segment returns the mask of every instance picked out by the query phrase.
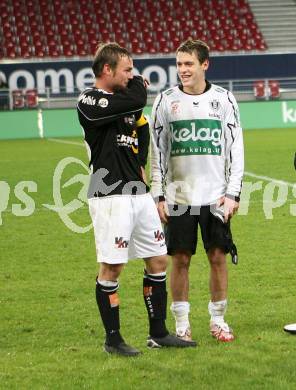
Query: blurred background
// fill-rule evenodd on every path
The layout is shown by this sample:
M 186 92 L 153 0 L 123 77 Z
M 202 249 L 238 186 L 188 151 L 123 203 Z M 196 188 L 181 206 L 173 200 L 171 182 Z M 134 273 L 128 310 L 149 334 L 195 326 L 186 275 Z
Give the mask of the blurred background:
M 81 134 L 73 111 L 79 93 L 94 82 L 91 67 L 92 57 L 99 42 L 115 41 L 130 50 L 134 57 L 135 73 L 141 73 L 151 81 L 148 102 L 150 106 L 157 93 L 177 83 L 174 53 L 179 44 L 190 37 L 204 40 L 211 48 L 211 60 L 207 78 L 211 81 L 231 90 L 239 102 L 244 128 L 265 128 L 296 127 L 296 4 L 294 0 L 275 1 L 255 0 L 146 0 L 80 0 L 2 0 L 0 6 L 0 115 L 1 123 L 0 138 L 20 138 L 46 136 L 73 136 Z M 32 110 L 30 115 L 27 111 L 25 125 L 22 116 L 15 114 L 26 110 Z M 55 110 L 50 114 L 49 109 Z M 148 106 L 146 114 L 150 112 Z

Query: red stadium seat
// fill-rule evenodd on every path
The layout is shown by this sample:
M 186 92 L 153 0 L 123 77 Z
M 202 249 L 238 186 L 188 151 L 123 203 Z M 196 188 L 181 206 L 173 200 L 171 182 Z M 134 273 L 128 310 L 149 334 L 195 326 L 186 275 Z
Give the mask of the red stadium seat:
M 18 57 L 20 50 L 17 44 L 12 42 L 9 42 L 6 46 L 6 53 L 7 57 L 12 59 Z
M 54 57 L 59 57 L 61 55 L 61 51 L 59 47 L 60 46 L 49 46 L 48 48 L 48 52 L 49 56 Z
M 85 48 L 83 47 L 78 47 L 77 50 L 77 54 L 80 56 L 85 56 L 89 55 L 89 48 L 88 50 L 86 46 Z
M 13 90 L 12 93 L 13 108 L 20 109 L 24 108 L 25 104 L 25 98 L 22 90 L 18 89 L 20 90 Z
M 35 89 L 27 89 L 26 92 L 25 96 L 26 106 L 29 108 L 36 108 L 38 105 L 38 99 L 37 90 Z
M 269 80 L 268 83 L 269 90 L 269 94 L 271 99 L 278 99 L 280 96 L 280 86 L 278 81 L 276 80 Z
M 47 54 L 46 49 L 44 48 L 35 48 L 35 56 L 39 57 L 37 58 L 42 58 L 46 56 Z
M 266 94 L 265 82 L 262 80 L 258 81 L 255 81 L 253 85 L 254 93 L 255 98 L 258 99 L 265 99 L 267 95 Z
M 31 57 L 33 53 L 32 52 L 32 46 L 30 46 L 27 44 L 20 46 L 20 56 L 24 58 L 29 58 Z
M 67 50 L 68 55 L 77 48 L 77 53 L 82 55 L 86 52 L 93 55 L 94 41 L 120 40 L 125 47 L 127 45 L 139 54 L 146 49 L 148 53 L 174 51 L 181 41 L 189 37 L 202 39 L 209 43 L 213 49 L 220 51 L 227 50 L 237 51 L 242 50 L 266 50 L 266 44 L 260 32 L 249 4 L 246 0 L 201 0 L 192 2 L 192 0 L 161 0 L 157 2 L 153 0 L 117 0 L 107 0 L 103 2 L 99 0 L 50 0 L 8 0 L 0 4 L 0 41 L 2 35 L 6 41 L 11 41 L 22 46 L 26 41 L 36 47 L 28 51 L 23 48 L 23 52 L 26 56 L 35 52 L 35 56 L 42 56 L 46 51 L 36 46 L 35 41 L 37 37 L 45 47 L 47 41 L 55 40 L 57 48 L 49 51 L 56 56 L 60 52 L 59 45 L 65 43 L 67 39 L 72 45 L 71 50 Z M 6 57 L 14 58 L 22 53 L 16 48 L 7 50 L 3 47 L 3 52 Z M 80 37 L 84 40 L 85 46 L 76 43 Z M 145 41 L 152 37 L 153 45 Z M 143 45 L 137 45 L 135 40 L 139 41 Z

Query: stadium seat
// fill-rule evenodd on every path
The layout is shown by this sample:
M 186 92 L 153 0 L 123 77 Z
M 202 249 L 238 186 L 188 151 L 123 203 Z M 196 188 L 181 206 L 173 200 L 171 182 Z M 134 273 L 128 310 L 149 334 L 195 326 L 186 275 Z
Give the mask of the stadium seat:
M 254 95 L 256 99 L 265 99 L 267 95 L 266 94 L 265 82 L 262 80 L 258 81 L 255 81 L 253 85 Z
M 10 59 L 14 59 L 14 58 L 18 57 L 19 52 L 19 48 L 14 45 L 6 47 L 6 57 Z
M 33 52 L 32 46 L 31 46 L 27 44 L 23 44 L 20 48 L 20 56 L 24 58 L 30 58 L 32 56 Z
M 38 105 L 38 97 L 37 90 L 35 89 L 27 89 L 25 95 L 26 106 L 29 108 L 36 108 Z
M 59 57 L 61 55 L 61 51 L 59 47 L 57 46 L 58 47 L 52 46 L 51 45 L 48 49 L 48 52 L 49 56 L 54 57 Z
M 89 55 L 89 51 L 90 53 L 88 46 L 84 47 L 77 47 L 77 55 L 81 56 L 85 56 Z
M 13 108 L 20 109 L 24 108 L 25 104 L 25 98 L 22 90 L 18 89 L 19 90 L 13 90 L 12 93 Z
M 278 99 L 280 96 L 280 86 L 278 81 L 276 80 L 269 80 L 268 83 L 269 90 L 269 94 L 271 99 Z
M 36 49 L 35 47 L 35 56 L 39 57 L 37 58 L 42 58 L 46 56 L 47 55 L 47 51 L 46 48 L 41 47 L 37 47 Z
M 71 50 L 61 51 L 59 46 L 63 44 L 66 38 L 72 45 L 72 56 L 81 53 L 93 54 L 94 42 L 112 40 L 121 41 L 124 46 L 132 47 L 134 52 L 146 52 L 150 53 L 159 52 L 173 52 L 183 40 L 189 37 L 206 40 L 213 50 L 251 51 L 249 50 L 265 51 L 267 47 L 258 27 L 248 2 L 244 0 L 201 0 L 197 1 L 187 0 L 160 0 L 156 2 L 152 0 L 118 0 L 94 1 L 82 0 L 9 0 L 8 5 L 0 3 L 0 44 L 1 38 L 19 44 L 23 49 L 2 49 L 2 56 L 14 58 L 23 54 L 28 55 L 42 56 L 46 51 L 45 47 L 53 38 L 56 43 L 56 51 L 52 47 L 49 54 L 70 56 Z M 35 43 L 36 36 L 41 40 L 44 47 L 43 51 Z M 86 47 L 76 43 L 79 38 L 83 39 Z M 34 47 L 27 50 L 23 48 L 25 42 Z M 152 38 L 154 44 L 146 43 L 147 38 Z M 222 42 L 221 39 L 227 39 L 227 43 Z M 136 46 L 136 40 L 142 44 Z

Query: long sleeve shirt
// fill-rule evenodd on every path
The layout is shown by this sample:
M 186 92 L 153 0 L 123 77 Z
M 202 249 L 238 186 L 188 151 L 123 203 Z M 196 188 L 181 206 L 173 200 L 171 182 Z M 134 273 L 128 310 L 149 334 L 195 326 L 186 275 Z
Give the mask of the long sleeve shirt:
M 221 87 L 207 82 L 207 87 L 204 93 L 197 95 L 191 95 L 184 92 L 180 86 L 173 87 L 161 93 L 155 100 L 152 112 L 152 155 L 151 162 L 152 184 L 152 194 L 154 198 L 165 197 L 169 204 L 197 205 L 197 206 L 213 204 L 221 197 L 227 195 L 239 201 L 244 167 L 244 152 L 242 131 L 237 103 L 232 93 Z
M 147 93 L 141 77 L 135 76 L 129 83 L 125 90 L 112 93 L 94 87 L 86 89 L 78 98 L 77 110 L 80 123 L 84 131 L 86 145 L 90 161 L 91 176 L 88 194 L 88 198 L 115 195 L 121 195 L 129 191 L 133 182 L 138 183 L 143 191 L 148 191 L 148 187 L 144 184 L 141 173 L 141 166 L 146 165 L 149 143 L 149 125 L 142 114 L 147 98 Z

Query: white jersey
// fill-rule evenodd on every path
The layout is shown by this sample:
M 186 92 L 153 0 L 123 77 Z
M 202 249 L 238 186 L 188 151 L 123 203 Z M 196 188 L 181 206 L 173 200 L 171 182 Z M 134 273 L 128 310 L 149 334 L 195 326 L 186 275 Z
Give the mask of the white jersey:
M 226 194 L 238 200 L 240 195 L 244 165 L 244 155 L 242 131 L 240 124 L 238 106 L 232 93 L 221 87 L 207 82 L 207 88 L 205 92 L 199 95 L 192 95 L 185 93 L 177 86 L 169 89 L 158 95 L 154 103 L 152 113 L 152 153 L 151 160 L 152 182 L 152 197 L 164 196 L 169 204 L 200 205 L 214 204 L 218 199 Z

